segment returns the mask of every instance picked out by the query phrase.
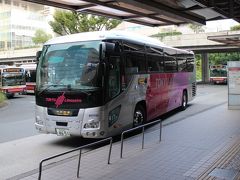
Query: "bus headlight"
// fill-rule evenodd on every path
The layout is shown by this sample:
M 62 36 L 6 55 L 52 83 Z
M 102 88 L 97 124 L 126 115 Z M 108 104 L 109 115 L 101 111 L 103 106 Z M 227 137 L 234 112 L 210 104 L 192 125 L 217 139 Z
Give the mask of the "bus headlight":
M 39 116 L 38 117 L 37 115 L 35 119 L 37 124 L 42 125 L 43 125 L 43 121 L 41 120 Z
M 83 127 L 86 129 L 92 128 L 96 128 L 95 129 L 100 127 L 100 122 L 97 120 L 90 120 L 86 123 L 85 123 Z

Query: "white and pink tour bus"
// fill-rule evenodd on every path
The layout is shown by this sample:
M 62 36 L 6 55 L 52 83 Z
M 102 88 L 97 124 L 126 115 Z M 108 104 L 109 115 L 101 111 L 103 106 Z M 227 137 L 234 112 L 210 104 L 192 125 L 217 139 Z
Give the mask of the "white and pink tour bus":
M 35 126 L 38 131 L 44 133 L 51 133 L 59 135 L 77 135 L 86 138 L 103 138 L 118 134 L 124 130 L 150 121 L 165 113 L 177 108 L 185 109 L 189 101 L 193 100 L 196 95 L 196 78 L 194 53 L 170 47 L 167 46 L 155 39 L 131 34 L 125 32 L 107 31 L 101 32 L 92 32 L 69 35 L 55 38 L 47 42 L 43 47 L 42 51 L 37 53 L 38 65 L 37 70 L 36 93 L 36 119 Z

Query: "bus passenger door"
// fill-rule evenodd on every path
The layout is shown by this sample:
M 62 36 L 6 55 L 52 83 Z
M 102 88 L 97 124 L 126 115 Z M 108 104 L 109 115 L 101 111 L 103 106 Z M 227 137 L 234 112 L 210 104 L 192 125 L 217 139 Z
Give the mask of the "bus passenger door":
M 123 109 L 125 109 L 125 106 L 122 99 L 121 90 L 121 65 L 120 67 L 121 61 L 120 56 L 110 56 L 108 60 L 107 70 L 108 70 L 106 77 L 107 77 L 106 86 L 106 92 L 107 100 L 106 113 L 107 111 L 106 117 L 107 121 L 106 125 L 109 132 L 108 132 L 110 136 L 120 132 L 125 123 L 122 122 L 123 118 Z
M 120 57 L 110 57 L 109 60 L 108 82 L 108 98 L 111 99 L 112 99 L 119 94 L 121 89 L 120 86 Z

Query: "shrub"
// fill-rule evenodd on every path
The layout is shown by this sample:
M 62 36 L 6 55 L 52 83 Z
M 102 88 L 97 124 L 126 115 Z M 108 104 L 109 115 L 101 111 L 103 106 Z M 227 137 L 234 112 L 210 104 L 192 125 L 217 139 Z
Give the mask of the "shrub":
M 0 103 L 2 103 L 6 98 L 5 94 L 1 92 L 0 93 Z
M 160 38 L 161 40 L 165 37 L 170 36 L 180 35 L 183 33 L 175 31 L 169 31 L 171 32 L 167 32 L 159 33 L 149 36 L 155 38 Z

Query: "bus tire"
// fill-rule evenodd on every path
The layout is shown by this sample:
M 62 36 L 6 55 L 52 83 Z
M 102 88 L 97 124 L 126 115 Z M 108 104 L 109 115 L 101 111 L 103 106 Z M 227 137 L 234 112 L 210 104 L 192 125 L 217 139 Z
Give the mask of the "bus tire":
M 8 93 L 10 94 L 6 94 L 6 97 L 9 99 L 14 97 L 14 93 Z
M 182 96 L 181 109 L 182 111 L 186 109 L 187 107 L 188 99 L 187 95 L 187 91 L 185 90 L 184 89 Z
M 142 105 L 138 104 L 135 109 L 133 117 L 133 127 L 136 127 L 141 125 L 145 123 L 144 122 L 146 121 L 146 113 L 144 107 Z

